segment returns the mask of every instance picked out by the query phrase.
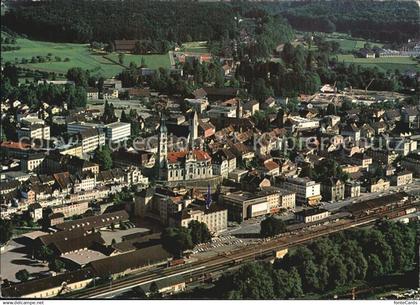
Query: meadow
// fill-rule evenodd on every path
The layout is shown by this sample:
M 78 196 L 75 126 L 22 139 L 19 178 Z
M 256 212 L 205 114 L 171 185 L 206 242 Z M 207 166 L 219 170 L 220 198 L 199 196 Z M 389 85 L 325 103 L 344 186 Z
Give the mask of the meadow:
M 183 51 L 187 52 L 196 53 L 208 53 L 209 51 L 207 47 L 207 42 L 205 41 L 195 41 L 197 42 L 193 42 L 183 43 L 182 47 Z
M 368 41 L 360 39 L 354 38 L 346 34 L 338 33 L 330 33 L 332 34 L 327 34 L 326 40 L 329 41 L 336 41 L 339 43 L 340 47 L 344 52 L 348 52 L 357 51 L 362 48 L 363 48 L 366 42 L 368 42 Z M 373 47 L 383 47 L 383 44 L 369 41 L 370 45 Z
M 33 70 L 37 70 L 49 72 L 54 72 L 58 74 L 65 74 L 69 68 L 78 67 L 88 70 L 93 74 L 100 75 L 107 77 L 112 77 L 121 72 L 125 68 L 118 63 L 118 53 L 107 54 L 92 51 L 88 44 L 58 43 L 31 40 L 24 38 L 17 38 L 16 41 L 12 46 L 19 46 L 20 50 L 6 51 L 1 52 L 1 59 L 2 63 L 9 62 L 15 63 L 19 66 Z M 126 54 L 124 64 L 127 65 L 131 62 L 135 62 L 138 66 L 141 62 L 141 58 L 144 58 L 145 64 L 151 68 L 157 68 L 161 67 L 170 68 L 169 54 L 155 55 L 136 55 Z M 31 59 L 38 56 L 45 58 L 50 57 L 50 61 L 31 63 Z M 114 59 L 109 61 L 106 57 Z M 21 60 L 26 58 L 27 62 Z

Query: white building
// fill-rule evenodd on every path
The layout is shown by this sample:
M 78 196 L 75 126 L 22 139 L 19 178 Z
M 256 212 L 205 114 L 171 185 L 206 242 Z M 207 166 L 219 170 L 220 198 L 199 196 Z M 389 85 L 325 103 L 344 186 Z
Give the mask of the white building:
M 33 124 L 26 127 L 22 127 L 17 130 L 17 135 L 19 139 L 23 139 L 26 138 L 30 140 L 34 139 L 38 139 L 49 140 L 50 138 L 50 127 L 45 125 L 35 124 Z
M 209 105 L 207 98 L 199 98 L 195 99 L 185 99 L 184 101 L 196 111 L 196 112 L 201 114 L 202 112 L 206 110 Z
M 104 130 L 106 138 L 107 141 L 114 142 L 120 142 L 129 138 L 130 138 L 131 134 L 131 125 L 130 123 L 118 122 L 114 122 L 104 126 Z
M 295 214 L 296 219 L 305 223 L 308 223 L 318 221 L 329 217 L 331 213 L 328 210 L 315 208 L 316 209 L 307 209 L 302 211 Z
M 101 131 L 97 129 L 91 128 L 90 129 L 86 129 L 78 133 L 79 139 L 82 145 L 82 149 L 83 153 L 88 153 L 94 151 L 99 148 L 105 145 L 105 134 Z
M 184 227 L 188 227 L 189 223 L 194 220 L 201 222 L 206 224 L 210 232 L 214 234 L 217 234 L 227 230 L 228 214 L 227 209 L 219 207 L 215 205 L 211 205 L 208 209 L 204 207 L 191 207 L 182 211 L 182 212 L 175 217 L 175 221 L 179 224 Z
M 300 204 L 308 204 L 310 205 L 319 203 L 321 199 L 321 187 L 320 183 L 318 183 L 307 178 L 296 178 L 288 177 L 283 183 L 283 187 L 291 191 L 296 193 L 296 202 Z
M 292 116 L 287 119 L 287 120 L 285 124 L 285 128 L 291 130 L 292 132 L 296 131 L 312 129 L 317 128 L 320 126 L 319 119 L 309 119 L 298 116 Z
M 216 106 L 212 107 L 208 112 L 207 110 L 207 115 L 211 118 L 219 118 L 230 117 L 235 118 L 236 116 L 236 108 L 235 106 L 231 107 L 226 106 L 222 106 L 218 105 L 220 106 Z
M 222 149 L 215 153 L 212 157 L 212 164 L 213 174 L 215 175 L 219 175 L 227 179 L 229 174 L 230 173 L 235 170 L 237 166 L 236 163 L 236 156 L 228 149 Z
M 45 157 L 45 155 L 41 153 L 32 153 L 34 154 L 29 154 L 23 158 L 21 160 L 21 170 L 25 172 L 36 172 L 43 161 Z
M 81 132 L 85 130 L 88 130 L 93 128 L 102 129 L 102 125 L 93 123 L 81 122 L 73 122 L 67 124 L 67 132 L 69 135 L 73 135 Z

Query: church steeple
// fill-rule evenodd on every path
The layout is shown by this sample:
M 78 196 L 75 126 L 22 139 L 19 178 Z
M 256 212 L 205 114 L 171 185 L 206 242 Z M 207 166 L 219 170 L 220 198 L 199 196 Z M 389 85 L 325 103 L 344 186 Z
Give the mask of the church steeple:
M 189 137 L 190 145 L 190 149 L 194 149 L 196 145 L 195 146 L 195 141 L 198 137 L 198 116 L 196 111 L 195 110 L 190 120 L 190 124 L 189 128 L 190 132 Z
M 242 107 L 241 102 L 238 98 L 237 100 L 236 107 L 236 118 L 242 118 Z
M 158 138 L 159 142 L 158 150 L 159 166 L 160 169 L 164 168 L 165 165 L 167 160 L 167 146 L 168 142 L 167 133 L 167 129 L 164 116 L 162 113 L 160 121 L 159 134 Z

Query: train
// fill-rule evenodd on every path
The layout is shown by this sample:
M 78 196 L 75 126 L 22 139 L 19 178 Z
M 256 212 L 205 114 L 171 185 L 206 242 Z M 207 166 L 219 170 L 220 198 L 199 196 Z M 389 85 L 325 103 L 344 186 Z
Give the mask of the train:
M 184 259 L 175 259 L 168 262 L 168 267 L 173 267 L 183 265 L 186 263 Z

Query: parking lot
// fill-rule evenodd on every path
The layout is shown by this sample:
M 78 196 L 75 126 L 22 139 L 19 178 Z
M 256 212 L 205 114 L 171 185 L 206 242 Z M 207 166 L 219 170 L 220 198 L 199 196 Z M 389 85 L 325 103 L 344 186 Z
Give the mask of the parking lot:
M 25 269 L 33 276 L 37 276 L 41 273 L 49 270 L 47 265 L 39 261 L 32 259 L 32 253 L 28 253 L 28 251 L 25 245 L 21 243 L 19 239 L 16 239 L 9 242 L 5 252 L 2 252 L 0 261 L 1 265 L 0 275 L 3 280 L 16 281 L 15 274 L 20 270 Z

